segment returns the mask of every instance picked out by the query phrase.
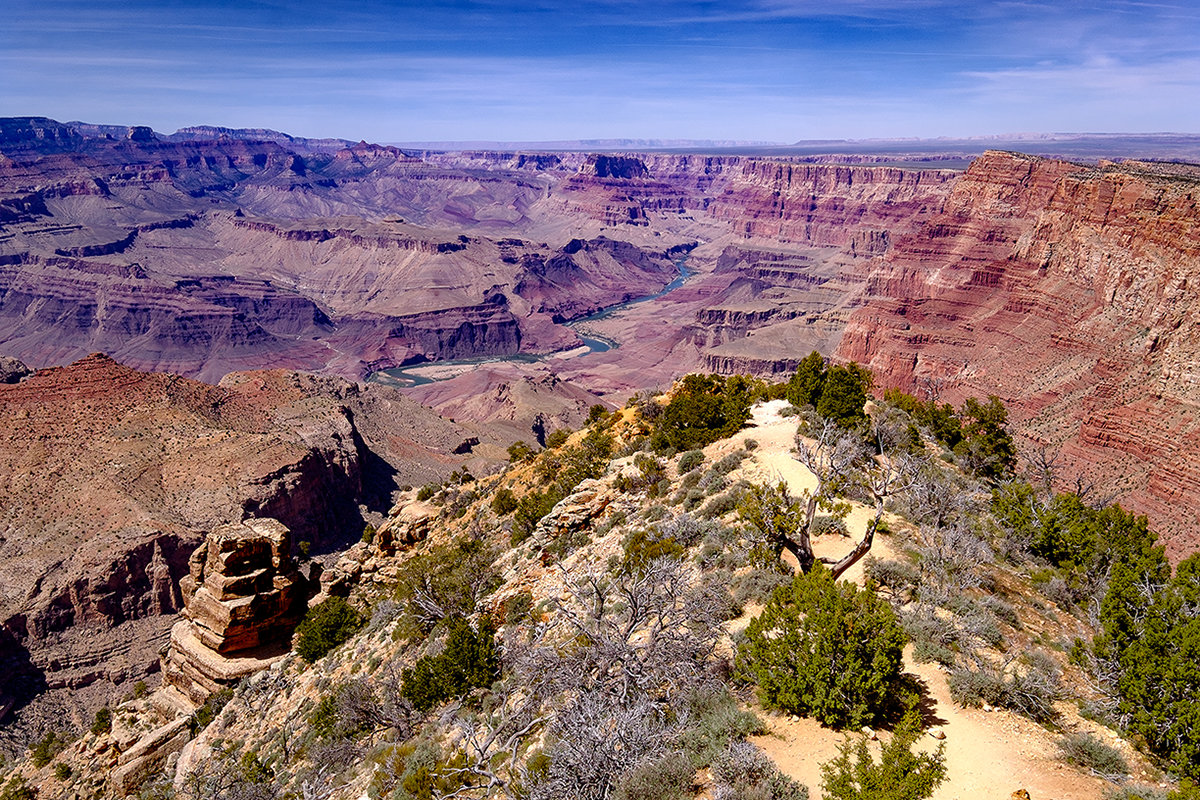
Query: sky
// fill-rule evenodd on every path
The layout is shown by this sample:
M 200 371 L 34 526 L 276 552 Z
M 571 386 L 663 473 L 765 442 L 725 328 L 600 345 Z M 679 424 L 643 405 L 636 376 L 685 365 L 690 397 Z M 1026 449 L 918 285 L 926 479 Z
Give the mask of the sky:
M 376 141 L 535 141 L 622 138 L 793 142 L 801 140 L 998 135 L 1022 132 L 1200 132 L 1200 1 L 1151 2 L 874 0 L 756 0 L 637 2 L 630 0 L 504 0 L 342 2 L 178 0 L 4 0 L 0 34 L 0 116 L 35 115 L 108 124 L 144 124 L 166 133 L 194 124 L 271 128 L 302 136 Z

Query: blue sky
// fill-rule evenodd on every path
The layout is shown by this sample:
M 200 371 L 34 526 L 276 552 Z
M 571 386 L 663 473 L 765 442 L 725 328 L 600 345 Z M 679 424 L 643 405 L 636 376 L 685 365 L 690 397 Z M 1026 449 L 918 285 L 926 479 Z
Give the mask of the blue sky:
M 1200 5 L 1194 0 L 1151 2 L 943 2 L 939 0 L 753 0 L 746 2 L 632 2 L 628 0 L 323 3 L 290 1 L 5 0 L 0 32 L 0 115 L 37 115 L 115 124 L 147 124 L 166 133 L 190 124 L 275 128 L 299 135 L 387 141 L 448 140 L 517 141 L 619 137 L 794 141 L 803 139 L 982 135 L 1021 132 L 1200 132 Z

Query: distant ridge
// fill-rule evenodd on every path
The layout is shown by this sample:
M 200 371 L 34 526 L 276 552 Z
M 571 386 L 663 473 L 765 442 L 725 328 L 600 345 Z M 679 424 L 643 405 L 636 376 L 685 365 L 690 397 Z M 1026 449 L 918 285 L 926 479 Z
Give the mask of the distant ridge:
M 731 148 L 786 147 L 784 143 L 767 141 L 747 140 L 681 139 L 612 138 L 607 139 L 554 140 L 534 141 L 467 140 L 461 141 L 424 141 L 390 142 L 386 144 L 409 149 L 422 149 L 456 151 L 465 150 L 542 150 L 565 151 L 614 150 L 689 150 L 705 148 Z
M 204 125 L 182 127 L 172 135 L 159 137 L 169 141 L 195 141 L 225 138 L 249 141 L 271 141 L 291 147 L 315 150 L 340 150 L 351 146 L 355 143 L 349 140 L 334 138 L 311 138 L 299 137 L 275 130 L 262 128 L 232 128 Z
M 1009 150 L 1035 155 L 1083 161 L 1126 158 L 1200 161 L 1200 133 L 1116 133 L 1024 132 L 964 137 L 799 140 L 790 144 L 758 141 L 661 139 L 595 139 L 539 141 L 478 141 L 390 142 L 397 147 L 451 152 L 477 150 L 524 151 L 582 151 L 695 153 L 802 157 L 825 156 L 871 156 L 902 161 L 959 161 L 966 162 L 990 149 Z

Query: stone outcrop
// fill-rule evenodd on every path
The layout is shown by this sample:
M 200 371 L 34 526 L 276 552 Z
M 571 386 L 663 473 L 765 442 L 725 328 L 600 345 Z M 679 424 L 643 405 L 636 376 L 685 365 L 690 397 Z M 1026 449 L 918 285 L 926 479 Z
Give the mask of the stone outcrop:
M 234 373 L 215 387 L 175 376 L 139 372 L 97 355 L 67 367 L 39 371 L 14 384 L 0 383 L 0 664 L 0 709 L 30 721 L 54 713 L 59 695 L 89 714 L 157 670 L 158 654 L 185 599 L 178 588 L 189 573 L 188 559 L 208 531 L 249 516 L 277 518 L 318 553 L 359 537 L 365 524 L 359 504 L 380 514 L 390 508 L 399 485 L 437 480 L 478 455 L 453 456 L 451 451 L 470 435 L 502 455 L 490 433 L 457 426 L 383 385 L 359 386 L 337 379 L 279 371 Z
M 0 356 L 0 383 L 12 384 L 33 373 L 25 364 L 14 358 L 6 356 Z
M 161 662 L 165 689 L 174 690 L 197 706 L 210 695 L 271 664 L 289 651 L 291 635 L 307 608 L 308 589 L 291 556 L 290 532 L 276 520 L 255 519 L 216 528 L 190 558 L 188 576 L 180 581 L 185 600 L 184 618 L 172 628 L 170 644 Z

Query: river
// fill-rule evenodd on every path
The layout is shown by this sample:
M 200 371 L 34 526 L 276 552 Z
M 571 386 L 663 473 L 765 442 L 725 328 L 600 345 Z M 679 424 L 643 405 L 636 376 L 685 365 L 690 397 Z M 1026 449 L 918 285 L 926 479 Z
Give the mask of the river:
M 566 327 L 575 330 L 583 345 L 572 349 L 539 355 L 521 353 L 505 356 L 491 356 L 422 363 L 403 367 L 378 371 L 370 374 L 366 380 L 402 388 L 427 384 L 457 376 L 478 365 L 509 362 L 532 363 L 553 358 L 577 357 L 610 350 L 619 347 L 618 343 L 595 334 L 587 335 L 584 325 L 606 318 L 632 306 L 657 299 L 681 287 L 691 274 L 687 268 L 688 253 L 676 260 L 678 275 L 660 291 L 611 306 L 593 314 L 564 323 Z

